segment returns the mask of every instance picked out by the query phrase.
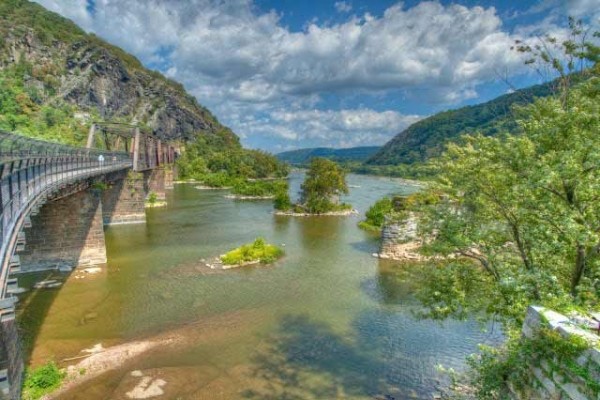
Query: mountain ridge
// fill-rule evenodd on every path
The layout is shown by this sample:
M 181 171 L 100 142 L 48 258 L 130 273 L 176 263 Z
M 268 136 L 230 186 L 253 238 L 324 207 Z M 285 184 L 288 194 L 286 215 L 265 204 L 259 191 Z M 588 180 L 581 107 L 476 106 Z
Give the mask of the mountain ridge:
M 356 146 L 358 147 L 344 148 L 316 147 L 317 148 L 305 148 L 287 151 L 276 154 L 276 158 L 294 165 L 303 165 L 308 163 L 312 157 L 318 157 L 327 158 L 334 161 L 341 162 L 357 161 L 362 162 L 366 160 L 382 147 L 380 146 Z
M 554 93 L 556 82 L 548 82 L 517 90 L 511 93 L 502 95 L 483 103 L 463 107 L 438 113 L 414 123 L 398 134 L 387 143 L 374 155 L 366 161 L 367 165 L 413 164 L 423 162 L 442 153 L 445 147 L 446 143 L 456 141 L 464 134 L 479 132 L 487 136 L 491 136 L 503 132 L 515 133 L 518 129 L 518 125 L 511 114 L 514 105 L 523 105 L 531 103 L 535 98 L 548 96 Z

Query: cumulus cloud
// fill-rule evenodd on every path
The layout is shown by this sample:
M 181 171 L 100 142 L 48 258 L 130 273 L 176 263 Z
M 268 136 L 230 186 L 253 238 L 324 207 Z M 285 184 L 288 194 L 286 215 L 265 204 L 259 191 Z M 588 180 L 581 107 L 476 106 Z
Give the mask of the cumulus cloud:
M 318 110 L 280 110 L 271 111 L 266 118 L 269 123 L 251 116 L 241 121 L 239 128 L 256 132 L 275 143 L 289 141 L 309 140 L 315 146 L 327 146 L 334 142 L 339 147 L 346 147 L 383 144 L 392 136 L 402 129 L 419 120 L 421 116 L 413 115 L 403 115 L 395 111 L 386 111 L 380 112 L 368 109 Z
M 412 100 L 454 104 L 477 96 L 477 85 L 496 79 L 498 70 L 521 71 L 523 62 L 517 53 L 508 51 L 515 39 L 524 39 L 520 33 L 506 32 L 495 8 L 469 7 L 456 4 L 444 5 L 436 1 L 422 2 L 410 9 L 401 3 L 391 6 L 379 18 L 368 14 L 347 17 L 345 21 L 335 24 L 309 23 L 303 31 L 293 31 L 283 25 L 276 11 L 259 13 L 252 0 L 96 0 L 93 14 L 85 0 L 36 0 L 41 4 L 74 20 L 83 27 L 132 52 L 146 63 L 159 68 L 169 76 L 180 81 L 221 119 L 247 138 L 250 145 L 256 137 L 275 137 L 300 142 L 306 138 L 305 146 L 317 141 L 331 145 L 368 144 L 385 141 L 403 128 L 415 116 L 405 116 L 395 111 L 376 112 L 368 109 L 350 109 L 339 111 L 313 110 L 326 95 L 378 96 L 399 93 Z M 597 0 L 570 0 L 570 8 L 582 12 Z M 340 12 L 351 12 L 351 3 L 339 0 L 334 7 Z

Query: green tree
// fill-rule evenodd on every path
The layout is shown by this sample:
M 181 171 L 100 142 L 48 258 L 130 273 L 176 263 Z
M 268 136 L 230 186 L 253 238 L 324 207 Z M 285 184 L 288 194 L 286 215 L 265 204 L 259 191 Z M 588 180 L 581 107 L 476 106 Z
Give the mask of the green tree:
M 323 158 L 313 158 L 310 164 L 304 181 L 301 187 L 301 202 L 309 213 L 321 213 L 331 211 L 335 209 L 339 206 L 339 195 L 348 193 L 348 188 L 346 182 L 345 172 L 334 162 Z
M 600 292 L 597 280 L 600 276 L 600 205 L 598 194 L 600 186 L 600 78 L 595 77 L 569 92 L 570 109 L 564 109 L 562 97 L 541 99 L 521 111 L 528 116 L 520 122 L 524 134 L 517 136 L 493 137 L 474 136 L 465 138 L 463 146 L 452 144 L 439 162 L 439 182 L 435 189 L 445 193 L 443 201 L 421 208 L 423 234 L 433 238 L 423 249 L 426 253 L 446 256 L 453 254 L 461 256 L 446 263 L 443 269 L 432 265 L 430 282 L 451 281 L 452 285 L 443 284 L 447 291 L 435 290 L 431 284 L 420 296 L 435 317 L 462 316 L 470 309 L 502 316 L 509 325 L 519 326 L 527 306 L 533 302 L 551 307 L 597 306 Z

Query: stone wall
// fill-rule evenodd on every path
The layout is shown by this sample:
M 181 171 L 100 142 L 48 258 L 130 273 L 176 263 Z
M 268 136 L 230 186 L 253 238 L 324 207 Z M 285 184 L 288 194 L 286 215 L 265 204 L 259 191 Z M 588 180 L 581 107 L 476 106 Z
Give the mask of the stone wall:
M 107 177 L 108 188 L 102 192 L 103 214 L 104 225 L 110 225 L 134 223 L 146 223 L 145 208 L 145 202 L 149 189 L 148 183 L 151 172 L 137 172 L 130 171 L 123 172 Z
M 557 365 L 556 360 L 541 360 L 538 366 L 531 365 L 531 373 L 529 377 L 522 377 L 531 381 L 526 390 L 514 390 L 515 385 L 511 385 L 514 399 L 519 399 L 590 400 L 598 400 L 600 396 L 582 379 L 581 374 L 587 375 L 591 381 L 600 382 L 600 337 L 592 331 L 577 327 L 566 316 L 545 308 L 532 306 L 528 308 L 527 316 L 522 330 L 524 338 L 534 338 L 539 329 L 545 326 L 557 331 L 566 339 L 576 334 L 589 342 L 589 349 L 585 351 L 576 359 L 572 360 L 572 365 L 570 369 L 563 365 Z M 573 372 L 574 366 L 579 374 Z
M 418 255 L 418 250 L 421 244 L 417 230 L 417 219 L 414 214 L 410 214 L 406 220 L 400 222 L 394 221 L 386 221 L 382 230 L 382 238 L 378 257 L 383 259 L 404 260 L 413 260 L 415 261 L 422 260 L 422 256 Z
M 26 242 L 24 250 L 20 252 L 21 272 L 26 272 L 49 269 L 64 266 L 75 267 L 85 265 L 95 265 L 107 263 L 103 226 L 101 196 L 99 190 L 87 189 L 45 203 L 36 215 L 31 215 L 31 227 L 24 229 Z
M 24 365 L 16 321 L 14 319 L 0 323 L 0 341 L 2 348 L 0 352 L 2 353 L 0 365 L 0 398 L 7 399 L 21 399 L 21 394 L 22 380 L 24 372 Z

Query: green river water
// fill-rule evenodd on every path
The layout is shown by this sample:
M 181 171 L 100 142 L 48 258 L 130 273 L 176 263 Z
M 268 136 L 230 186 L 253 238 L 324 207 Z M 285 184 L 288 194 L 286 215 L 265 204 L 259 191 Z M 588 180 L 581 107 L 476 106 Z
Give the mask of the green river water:
M 22 301 L 21 322 L 31 364 L 80 356 L 80 351 L 99 343 L 106 347 L 134 340 L 168 336 L 176 339 L 173 344 L 161 345 L 124 363 L 122 367 L 91 380 L 59 397 L 63 399 L 128 399 L 137 396 L 131 391 L 143 378 L 130 375 L 133 370 L 161 381 L 155 399 L 380 399 L 431 398 L 447 380 L 436 370 L 436 364 L 461 369 L 466 355 L 477 351 L 477 344 L 498 341 L 499 333 L 483 332 L 477 322 L 435 322 L 414 319 L 411 312 L 417 305 L 395 274 L 400 266 L 373 258 L 380 242 L 377 236 L 361 231 L 356 225 L 360 217 L 286 217 L 273 215 L 271 201 L 236 201 L 223 198 L 226 192 L 199 190 L 191 184 L 179 184 L 168 195 L 168 208 L 147 210 L 147 224 L 109 227 L 106 232 L 109 264 L 100 274 L 82 276 L 74 271 L 60 290 L 31 292 Z M 270 243 L 284 246 L 286 256 L 272 266 L 213 272 L 199 260 L 211 258 L 262 235 Z M 393 179 L 350 175 L 350 194 L 344 198 L 362 213 L 374 202 L 385 195 L 411 192 L 415 189 Z M 302 176 L 298 172 L 291 176 L 292 191 L 296 193 Z M 34 276 L 21 278 L 25 287 Z

